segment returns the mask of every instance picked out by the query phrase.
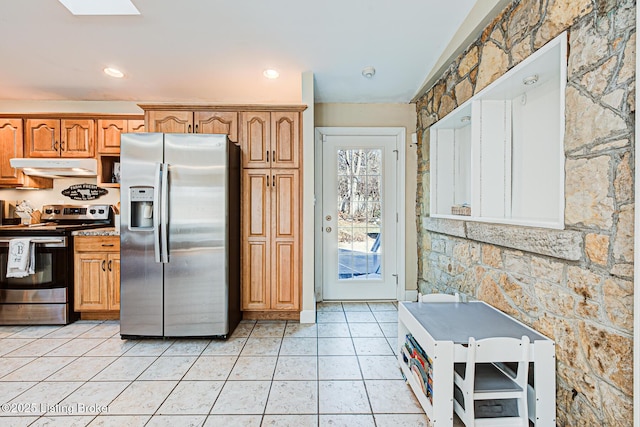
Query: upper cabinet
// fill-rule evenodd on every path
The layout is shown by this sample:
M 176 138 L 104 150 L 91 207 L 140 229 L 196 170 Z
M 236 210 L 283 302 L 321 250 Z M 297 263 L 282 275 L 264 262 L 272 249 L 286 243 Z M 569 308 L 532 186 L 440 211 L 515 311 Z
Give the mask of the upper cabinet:
M 242 112 L 240 116 L 240 137 L 243 156 L 242 160 L 243 168 L 298 168 L 300 164 L 300 112 L 268 112 L 252 111 L 250 112 Z
M 23 125 L 23 119 L 19 118 L 0 118 L 0 187 L 40 188 L 52 188 L 52 180 L 47 178 L 35 177 L 29 177 L 10 165 L 10 159 L 23 157 L 24 150 Z
M 435 124 L 430 128 L 431 196 L 431 216 L 560 229 L 564 228 L 564 121 L 565 89 L 567 78 L 566 33 L 563 33 Z
M 147 112 L 147 121 L 150 132 L 179 133 L 227 134 L 230 141 L 237 143 L 238 141 L 237 133 L 238 129 L 238 112 L 212 111 L 175 111 L 153 110 Z
M 97 124 L 97 152 L 100 154 L 120 154 L 120 137 L 121 133 L 145 132 L 144 120 L 110 119 L 98 119 Z
M 95 149 L 95 119 L 26 119 L 26 157 L 68 157 L 81 158 L 94 157 Z
M 146 121 L 149 132 L 176 133 L 193 133 L 193 112 L 189 111 L 148 111 L 146 114 Z

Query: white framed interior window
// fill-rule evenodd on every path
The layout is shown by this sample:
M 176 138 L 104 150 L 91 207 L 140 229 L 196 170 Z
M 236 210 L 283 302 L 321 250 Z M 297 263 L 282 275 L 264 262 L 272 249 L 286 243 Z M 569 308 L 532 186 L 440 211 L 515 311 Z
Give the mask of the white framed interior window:
M 564 229 L 564 126 L 565 92 L 567 76 L 567 35 L 562 33 L 430 128 L 431 194 L 431 217 L 439 217 L 560 229 Z

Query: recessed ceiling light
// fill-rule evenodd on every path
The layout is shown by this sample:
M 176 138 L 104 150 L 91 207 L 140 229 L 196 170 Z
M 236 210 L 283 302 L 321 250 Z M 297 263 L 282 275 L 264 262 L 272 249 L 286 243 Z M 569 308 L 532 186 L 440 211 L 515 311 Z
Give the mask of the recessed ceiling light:
M 124 77 L 124 73 L 118 69 L 111 67 L 107 67 L 103 69 L 104 73 L 111 77 L 116 78 L 122 78 Z
M 74 15 L 139 15 L 140 13 L 130 0 L 111 0 L 107 1 L 103 0 L 58 0 Z
M 273 69 L 265 69 L 263 72 L 263 74 L 266 78 L 271 79 L 275 79 L 279 77 L 279 73 L 277 70 Z

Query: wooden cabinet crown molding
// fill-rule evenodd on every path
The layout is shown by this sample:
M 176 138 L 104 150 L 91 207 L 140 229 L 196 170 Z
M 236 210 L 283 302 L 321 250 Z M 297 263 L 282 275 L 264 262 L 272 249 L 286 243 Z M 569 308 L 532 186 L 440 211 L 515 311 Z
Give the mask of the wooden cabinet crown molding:
M 104 113 L 106 114 L 98 113 L 59 113 L 53 112 L 51 113 L 0 113 L 0 117 L 5 118 L 41 119 L 102 119 L 125 120 L 144 120 L 144 114 L 116 114 Z
M 220 105 L 206 104 L 173 104 L 168 103 L 164 104 L 138 104 L 139 107 L 146 111 L 157 110 L 186 111 L 221 111 L 238 112 L 249 111 L 288 112 L 301 112 L 307 109 L 307 105 L 271 105 L 249 104 Z

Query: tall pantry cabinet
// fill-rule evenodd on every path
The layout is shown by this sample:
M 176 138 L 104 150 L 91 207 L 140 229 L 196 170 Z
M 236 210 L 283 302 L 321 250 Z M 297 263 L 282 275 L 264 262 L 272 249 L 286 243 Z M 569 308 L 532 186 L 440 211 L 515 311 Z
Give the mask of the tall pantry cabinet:
M 300 305 L 300 208 L 300 121 L 298 112 L 242 112 L 240 120 L 240 136 L 243 154 L 242 245 L 242 307 L 246 311 L 281 310 L 298 312 Z
M 146 124 L 149 132 L 210 133 L 227 133 L 230 140 L 239 144 L 242 150 L 242 204 L 241 208 L 242 250 L 241 304 L 244 318 L 259 319 L 279 318 L 284 319 L 299 319 L 301 288 L 301 167 L 301 113 L 306 106 L 226 105 L 140 105 L 145 111 Z

